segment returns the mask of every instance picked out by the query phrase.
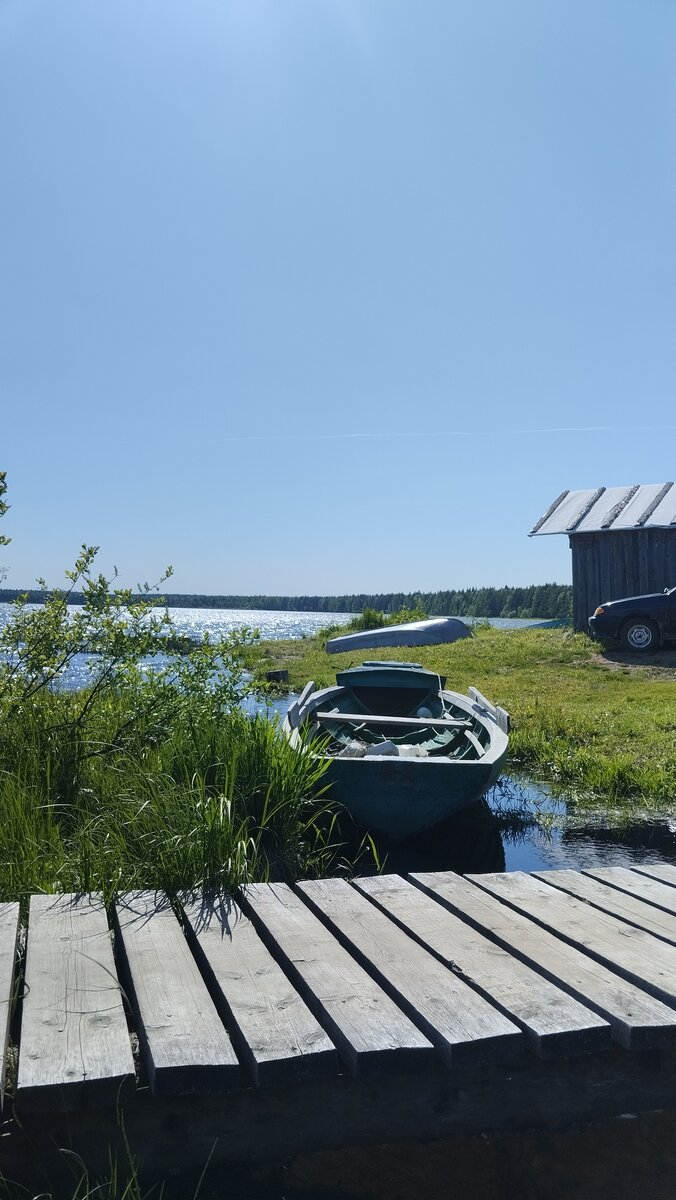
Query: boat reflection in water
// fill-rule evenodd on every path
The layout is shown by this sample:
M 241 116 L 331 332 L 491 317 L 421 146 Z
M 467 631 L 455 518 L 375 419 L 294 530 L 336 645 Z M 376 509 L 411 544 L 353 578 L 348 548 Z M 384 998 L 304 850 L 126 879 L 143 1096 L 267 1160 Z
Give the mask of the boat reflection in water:
M 452 871 L 461 874 L 500 872 L 505 870 L 505 856 L 499 821 L 484 798 L 426 832 L 408 838 L 404 841 L 389 841 L 381 835 L 375 838 L 382 870 L 386 874 L 405 874 L 416 871 Z M 376 867 L 361 863 L 358 874 L 373 874 Z
M 503 776 L 485 798 L 426 832 L 399 842 L 389 842 L 378 834 L 374 839 L 382 872 L 404 874 L 419 871 L 451 871 L 467 875 L 506 871 L 583 870 L 606 866 L 637 866 L 641 864 L 676 863 L 676 813 L 635 815 L 622 821 L 608 810 L 582 811 L 543 784 L 528 779 Z M 364 853 L 355 868 L 358 874 L 373 874 L 378 868 Z M 346 853 L 356 850 L 364 831 L 352 826 L 353 836 L 346 836 Z

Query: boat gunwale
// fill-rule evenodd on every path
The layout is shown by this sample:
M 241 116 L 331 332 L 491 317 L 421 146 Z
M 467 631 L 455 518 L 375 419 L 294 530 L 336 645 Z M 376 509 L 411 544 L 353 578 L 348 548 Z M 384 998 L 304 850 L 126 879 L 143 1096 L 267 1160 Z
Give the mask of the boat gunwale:
M 333 762 L 361 764 L 387 761 L 388 765 L 401 764 L 401 770 L 405 767 L 431 766 L 448 771 L 449 766 L 475 770 L 492 765 L 506 753 L 510 739 L 491 712 L 469 696 L 442 688 L 439 694 L 453 704 L 465 711 L 472 720 L 484 725 L 489 731 L 489 744 L 480 758 L 471 759 L 457 758 L 441 755 L 424 757 L 410 756 L 387 756 L 386 761 L 381 755 L 366 755 L 356 758 L 341 758 L 335 753 L 315 754 L 323 759 Z M 332 685 L 308 695 L 305 703 L 297 710 L 297 725 L 293 729 L 285 717 L 282 728 L 289 738 L 290 744 L 296 746 L 301 740 L 303 726 L 308 726 L 314 712 L 324 701 L 346 693 L 350 689 L 337 685 Z M 369 714 L 363 714 L 367 723 Z

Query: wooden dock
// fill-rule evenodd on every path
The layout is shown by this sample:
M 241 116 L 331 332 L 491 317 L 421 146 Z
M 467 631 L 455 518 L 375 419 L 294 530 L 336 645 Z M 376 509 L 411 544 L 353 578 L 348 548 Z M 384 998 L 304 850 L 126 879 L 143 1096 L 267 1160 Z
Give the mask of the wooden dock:
M 0 1166 L 5 1173 L 26 1155 L 26 1145 L 67 1145 L 87 1159 L 120 1144 L 121 1114 L 128 1143 L 149 1165 L 266 1161 L 288 1158 L 303 1150 L 402 1140 L 425 1140 L 462 1132 L 585 1122 L 629 1112 L 676 1108 L 676 866 L 462 876 L 434 873 L 283 884 L 250 886 L 238 899 L 198 897 L 176 912 L 163 895 L 141 892 L 122 896 L 109 913 L 98 896 L 33 896 L 24 931 L 16 904 L 0 904 L 0 1068 L 5 1087 Z

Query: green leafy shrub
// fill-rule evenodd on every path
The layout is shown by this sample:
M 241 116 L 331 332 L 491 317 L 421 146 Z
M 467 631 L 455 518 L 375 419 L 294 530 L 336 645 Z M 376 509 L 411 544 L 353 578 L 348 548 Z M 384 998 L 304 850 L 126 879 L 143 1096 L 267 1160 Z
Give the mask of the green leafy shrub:
M 145 585 L 139 598 L 95 570 L 97 547 L 83 546 L 64 591 L 43 589 L 43 603 L 36 607 L 19 597 L 0 635 L 0 901 L 36 892 L 101 890 L 109 898 L 118 888 L 161 887 L 171 893 L 195 886 L 232 886 L 252 880 L 324 873 L 340 851 L 333 844 L 334 815 L 321 796 L 322 761 L 294 750 L 265 716 L 247 718 L 240 705 L 249 687 L 242 656 L 255 637 L 245 628 L 215 642 L 206 636 L 175 654 L 178 636 L 169 612 L 160 608 L 153 589 Z M 75 691 L 63 689 L 64 674 L 75 664 L 87 663 L 86 685 Z M 0 516 L 5 509 L 5 476 L 0 476 Z M 83 601 L 76 608 L 68 603 L 76 586 Z

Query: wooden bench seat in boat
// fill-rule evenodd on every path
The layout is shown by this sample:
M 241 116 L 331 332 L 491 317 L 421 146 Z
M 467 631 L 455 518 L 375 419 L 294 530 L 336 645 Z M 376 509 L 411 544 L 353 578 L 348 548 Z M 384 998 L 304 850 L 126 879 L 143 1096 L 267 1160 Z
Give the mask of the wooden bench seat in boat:
M 347 713 L 337 711 L 327 712 L 316 710 L 314 714 L 317 720 L 323 724 L 340 724 L 344 723 L 389 726 L 395 725 L 411 728 L 456 729 L 468 729 L 472 726 L 470 721 L 463 719 L 391 716 L 383 715 Z

